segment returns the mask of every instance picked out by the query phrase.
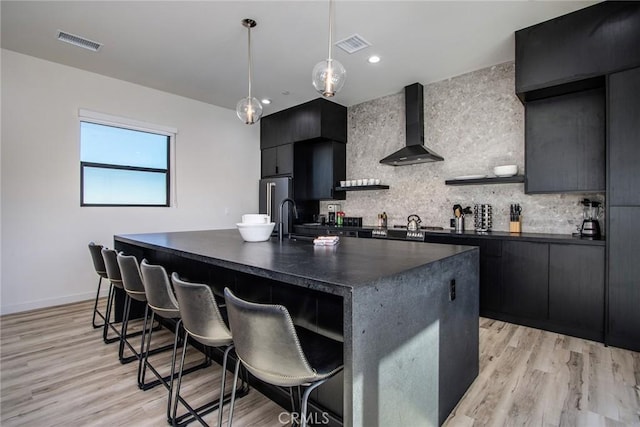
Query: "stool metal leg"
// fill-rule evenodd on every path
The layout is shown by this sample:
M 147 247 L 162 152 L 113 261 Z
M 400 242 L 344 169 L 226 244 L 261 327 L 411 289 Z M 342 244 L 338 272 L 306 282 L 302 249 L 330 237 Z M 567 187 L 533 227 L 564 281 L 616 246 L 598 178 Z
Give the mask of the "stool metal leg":
M 238 374 L 240 365 L 240 361 L 239 356 L 236 361 L 234 372 L 234 379 L 233 383 L 231 396 L 230 409 L 228 419 L 228 427 L 232 427 L 232 422 L 235 403 L 236 392 L 237 386 Z
M 123 316 L 123 320 L 121 326 L 119 350 L 119 359 L 122 364 L 126 364 L 139 359 L 142 357 L 141 353 L 138 353 L 129 342 L 126 338 L 138 335 L 138 333 L 127 335 L 132 298 L 127 293 L 125 296 L 125 304 Z M 128 357 L 124 357 L 125 344 L 134 355 Z M 139 333 L 144 336 L 145 335 L 146 321 L 146 316 L 144 321 L 143 330 Z M 145 317 L 147 310 L 145 306 Z M 149 325 L 152 327 L 153 324 Z
M 107 305 L 105 315 L 105 322 L 103 328 L 103 341 L 108 344 L 118 341 L 119 337 L 108 338 L 108 332 L 109 328 L 115 329 L 110 322 L 112 307 L 114 303 L 115 299 L 115 292 L 114 287 L 111 282 L 107 299 Z
M 164 384 L 168 388 L 166 381 L 170 378 L 169 376 L 163 377 L 158 372 L 148 361 L 148 356 L 172 349 L 175 351 L 176 344 L 170 344 L 154 349 L 150 349 L 150 345 L 153 331 L 157 329 L 152 326 L 155 319 L 155 312 L 151 310 L 150 322 L 148 321 L 149 317 L 148 314 L 149 308 L 147 304 L 145 308 L 145 319 L 142 332 L 141 345 L 138 369 L 138 387 L 142 390 L 148 390 L 160 384 Z M 147 366 L 157 378 L 156 380 L 146 383 L 145 384 L 146 370 Z M 175 352 L 171 357 L 175 359 Z
M 301 420 L 301 427 L 306 427 L 307 423 L 306 416 L 308 399 L 311 392 L 316 388 L 322 384 L 327 381 L 326 379 L 324 380 L 318 381 L 314 383 L 307 387 L 303 395 L 301 405 L 301 410 L 300 414 Z
M 222 375 L 221 384 L 220 399 L 218 407 L 218 426 L 222 427 L 222 421 L 224 400 L 227 365 L 228 357 L 229 352 L 234 348 L 233 344 L 228 346 L 225 350 L 223 358 Z
M 98 311 L 98 305 L 100 294 L 102 278 L 102 276 L 99 276 L 99 278 L 96 296 L 93 312 L 92 323 L 93 328 L 96 329 L 104 326 L 104 323 L 105 317 L 102 313 Z M 102 324 L 96 324 L 96 315 L 97 315 L 104 320 Z
M 185 353 L 186 353 L 187 336 L 186 329 L 183 336 L 184 343 L 178 382 L 178 390 L 176 393 L 174 414 L 171 416 L 171 408 L 173 396 L 173 392 L 175 373 L 175 365 L 181 325 L 182 325 L 182 319 L 179 319 L 176 325 L 174 342 L 174 346 L 171 363 L 171 370 L 168 400 L 167 407 L 167 420 L 172 424 L 174 423 L 177 407 L 177 402 L 179 398 L 179 389 Z

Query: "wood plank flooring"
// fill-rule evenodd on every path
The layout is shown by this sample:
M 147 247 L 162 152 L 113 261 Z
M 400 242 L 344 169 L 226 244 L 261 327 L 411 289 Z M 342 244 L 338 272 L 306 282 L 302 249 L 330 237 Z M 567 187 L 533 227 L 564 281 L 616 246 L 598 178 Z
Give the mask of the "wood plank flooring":
M 445 423 L 446 427 L 461 426 L 640 426 L 640 354 L 585 340 L 488 319 L 480 319 L 480 374 Z M 90 327 L 92 302 L 84 302 L 0 317 L 0 425 L 5 426 L 165 426 L 166 389 L 160 386 L 143 392 L 136 385 L 136 363 L 121 365 L 117 358 L 117 343 L 104 345 L 99 331 Z M 249 395 L 239 400 L 234 417 L 234 426 L 282 426 L 277 416 L 285 410 L 253 389 Z M 211 367 L 185 376 L 183 389 L 186 399 L 197 405 L 217 396 L 220 368 L 215 362 Z M 168 373 L 170 351 L 153 356 L 154 366 L 167 367 L 163 372 Z M 158 344 L 171 342 L 172 334 L 161 330 L 154 339 Z M 187 359 L 190 364 L 198 363 L 202 356 L 192 348 Z M 217 411 L 204 417 L 212 425 L 216 425 Z

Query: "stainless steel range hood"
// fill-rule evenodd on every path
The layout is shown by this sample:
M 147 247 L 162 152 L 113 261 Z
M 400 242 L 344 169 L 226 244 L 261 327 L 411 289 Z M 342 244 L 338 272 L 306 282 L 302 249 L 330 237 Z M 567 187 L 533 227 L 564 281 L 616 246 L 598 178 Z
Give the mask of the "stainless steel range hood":
M 406 125 L 406 146 L 381 160 L 380 163 L 394 166 L 398 166 L 439 161 L 443 161 L 444 158 L 432 151 L 424 145 L 424 118 L 423 87 L 419 82 L 405 87 Z

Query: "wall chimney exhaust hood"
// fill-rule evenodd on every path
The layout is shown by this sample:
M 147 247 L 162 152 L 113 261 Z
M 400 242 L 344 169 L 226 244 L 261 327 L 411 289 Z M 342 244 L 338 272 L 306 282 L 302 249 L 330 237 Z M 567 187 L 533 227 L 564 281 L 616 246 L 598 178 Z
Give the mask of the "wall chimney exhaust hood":
M 381 160 L 380 163 L 394 166 L 398 166 L 439 161 L 443 161 L 444 158 L 424 146 L 424 118 L 423 87 L 419 82 L 405 87 L 406 125 L 406 146 Z

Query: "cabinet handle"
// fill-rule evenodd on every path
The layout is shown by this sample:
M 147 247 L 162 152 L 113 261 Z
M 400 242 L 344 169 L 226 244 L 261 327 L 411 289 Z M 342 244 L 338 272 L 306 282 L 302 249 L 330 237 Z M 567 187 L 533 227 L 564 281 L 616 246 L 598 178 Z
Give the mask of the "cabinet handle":
M 275 173 L 278 174 L 279 173 L 278 166 L 276 166 L 275 169 Z

